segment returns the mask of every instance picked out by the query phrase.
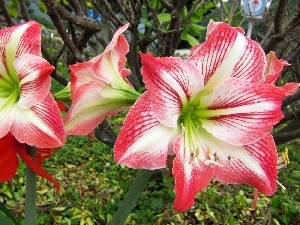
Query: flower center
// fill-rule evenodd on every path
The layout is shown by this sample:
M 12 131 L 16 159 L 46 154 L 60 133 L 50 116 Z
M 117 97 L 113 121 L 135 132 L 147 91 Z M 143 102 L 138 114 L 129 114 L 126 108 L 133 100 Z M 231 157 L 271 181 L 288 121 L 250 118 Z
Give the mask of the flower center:
M 12 75 L 11 77 L 9 73 L 8 77 L 0 77 L 0 99 L 5 99 L 4 102 L 9 103 L 7 102 L 12 103 L 12 102 L 16 103 L 20 97 L 20 93 L 19 80 L 14 79 L 10 78 L 15 76 L 15 74 Z M 13 73 L 15 73 L 17 72 L 13 71 Z

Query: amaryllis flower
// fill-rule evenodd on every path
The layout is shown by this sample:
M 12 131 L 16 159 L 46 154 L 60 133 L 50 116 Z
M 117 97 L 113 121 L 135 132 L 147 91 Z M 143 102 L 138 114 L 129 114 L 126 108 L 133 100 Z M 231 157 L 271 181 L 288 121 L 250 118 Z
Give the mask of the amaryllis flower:
M 274 83 L 286 62 L 277 60 L 274 54 L 266 56 L 260 46 L 255 42 L 245 37 L 242 28 L 233 28 L 224 23 L 215 23 L 211 21 L 208 27 L 207 40 L 195 50 L 192 56 L 186 60 L 174 57 L 154 57 L 150 54 L 141 54 L 142 66 L 142 73 L 147 90 L 138 100 L 130 110 L 126 117 L 123 127 L 115 145 L 115 158 L 117 162 L 133 168 L 156 169 L 166 167 L 167 156 L 175 154 L 172 171 L 175 178 L 175 188 L 176 196 L 173 208 L 178 211 L 184 211 L 193 205 L 196 194 L 207 186 L 212 178 L 227 183 L 245 183 L 253 186 L 266 195 L 272 195 L 276 190 L 277 168 L 277 153 L 273 138 L 270 134 L 272 128 L 283 116 L 281 109 L 282 100 L 286 95 L 294 93 L 300 84 L 289 84 L 283 87 L 276 87 Z
M 112 40 L 101 55 L 97 56 L 86 62 L 73 65 L 70 66 L 71 74 L 71 91 L 72 105 L 64 121 L 66 133 L 69 135 L 86 135 L 95 129 L 107 116 L 111 116 L 132 105 L 140 95 L 129 83 L 126 78 L 126 77 L 131 71 L 125 68 L 126 58 L 125 56 L 129 50 L 129 46 L 123 34 L 122 33 L 128 28 L 129 23 L 118 29 L 115 33 Z
M 60 146 L 65 142 L 65 134 L 63 128 L 63 123 L 59 109 L 50 92 L 51 79 L 50 75 L 54 67 L 41 57 L 41 31 L 38 23 L 32 21 L 23 24 L 0 30 L 0 138 L 5 137 L 9 132 L 16 138 L 18 142 L 23 143 L 41 148 L 52 148 Z

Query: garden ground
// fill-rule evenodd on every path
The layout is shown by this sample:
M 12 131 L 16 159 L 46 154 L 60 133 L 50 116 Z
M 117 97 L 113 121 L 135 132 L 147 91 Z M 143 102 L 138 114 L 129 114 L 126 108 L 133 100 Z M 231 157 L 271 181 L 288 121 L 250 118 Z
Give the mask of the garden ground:
M 157 225 L 220 224 L 227 224 L 231 225 L 242 224 L 300 224 L 300 147 L 300 141 L 296 140 L 286 145 L 279 146 L 279 152 L 283 151 L 285 147 L 289 148 L 290 165 L 279 170 L 279 182 L 286 187 L 285 191 L 279 186 L 275 195 L 271 197 L 260 195 L 255 209 L 253 205 L 253 188 L 246 185 L 225 185 L 215 181 L 208 187 L 197 195 L 195 205 L 185 213 L 176 213 L 172 208 L 173 201 L 175 195 L 173 189 L 174 181 L 169 171 L 165 171 L 161 174 L 151 179 L 137 205 L 127 220 L 127 224 L 148 225 Z M 61 224 L 107 224 L 112 218 L 136 174 L 137 171 L 115 163 L 113 159 L 113 150 L 96 140 L 85 137 L 69 137 L 67 144 L 49 159 L 45 161 L 44 166 L 59 181 L 61 188 L 59 195 L 56 194 L 53 185 L 43 178 L 38 179 L 38 224 L 52 225 Z M 18 174 L 10 182 L 4 183 L 0 189 L 0 202 L 5 202 L 6 207 L 10 208 L 20 221 L 22 221 L 24 208 L 24 200 L 25 187 L 24 175 L 25 165 L 21 164 Z

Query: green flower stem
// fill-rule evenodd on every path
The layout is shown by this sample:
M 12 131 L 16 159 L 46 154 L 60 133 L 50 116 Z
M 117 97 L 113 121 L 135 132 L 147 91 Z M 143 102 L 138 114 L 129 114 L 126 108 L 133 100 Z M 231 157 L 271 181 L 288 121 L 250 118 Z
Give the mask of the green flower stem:
M 25 225 L 35 225 L 36 223 L 36 193 L 37 177 L 35 173 L 27 166 L 26 169 L 26 184 L 25 203 Z M 27 146 L 27 151 L 29 155 L 35 158 L 36 158 L 37 151 L 36 147 L 31 146 Z
M 154 171 L 152 170 L 147 170 L 141 169 L 138 173 L 130 187 L 124 199 L 116 213 L 113 218 L 110 224 L 111 225 L 121 225 L 125 224 L 125 222 L 132 210 L 136 205 L 137 200 L 138 200 L 142 193 L 145 187 Z

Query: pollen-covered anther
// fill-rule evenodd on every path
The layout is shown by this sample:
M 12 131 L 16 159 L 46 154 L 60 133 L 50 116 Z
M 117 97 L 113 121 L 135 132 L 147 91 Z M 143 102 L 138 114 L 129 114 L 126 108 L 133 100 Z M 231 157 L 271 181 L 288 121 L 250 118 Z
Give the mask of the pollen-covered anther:
M 277 169 L 280 169 L 286 167 L 290 162 L 288 155 L 288 150 L 287 146 L 282 154 L 281 152 L 281 156 L 278 158 L 277 163 Z
M 196 148 L 195 150 L 191 152 L 190 157 L 190 163 L 192 163 L 192 162 L 195 158 L 199 157 L 200 152 L 199 149 L 200 148 Z
M 218 162 L 219 158 L 218 154 L 215 151 L 212 155 L 213 157 L 210 156 L 210 151 L 208 148 L 206 160 L 205 159 L 204 164 L 209 165 L 209 166 L 216 165 L 222 167 L 224 166 L 222 165 Z
M 229 165 L 231 162 L 231 157 L 230 154 L 227 158 L 228 162 Z

